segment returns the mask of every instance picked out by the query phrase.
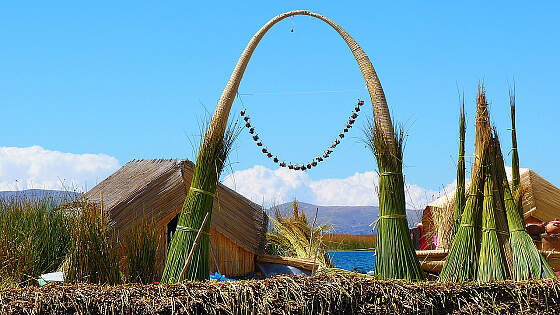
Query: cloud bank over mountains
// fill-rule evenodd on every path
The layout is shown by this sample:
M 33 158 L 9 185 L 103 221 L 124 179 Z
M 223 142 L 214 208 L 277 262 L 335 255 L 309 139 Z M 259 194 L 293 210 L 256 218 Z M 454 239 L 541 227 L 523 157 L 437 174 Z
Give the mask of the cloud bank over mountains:
M 377 188 L 378 174 L 372 171 L 355 174 L 344 178 L 312 179 L 308 173 L 291 171 L 285 168 L 272 169 L 259 165 L 250 168 L 236 171 L 224 178 L 223 183 L 255 202 L 266 207 L 282 204 L 296 199 L 303 202 L 324 206 L 378 206 Z M 0 191 L 12 190 L 37 189 L 69 190 L 86 191 L 110 175 L 120 167 L 119 160 L 106 154 L 76 154 L 49 150 L 39 146 L 30 147 L 0 147 Z M 438 192 L 425 189 L 416 185 L 407 185 L 407 209 L 421 209 L 430 201 L 438 196 Z
M 311 179 L 306 172 L 296 172 L 283 168 L 272 170 L 260 165 L 257 165 L 249 169 L 237 171 L 225 177 L 222 183 L 237 191 L 253 201 L 266 207 L 277 205 L 297 199 L 301 201 L 318 205 L 329 206 L 378 206 L 377 188 L 378 182 L 378 174 L 374 171 L 355 174 L 345 178 L 336 178 L 316 180 Z M 438 192 L 425 189 L 416 185 L 407 185 L 406 193 L 407 197 L 407 209 L 420 209 L 437 196 Z
M 37 189 L 72 190 L 84 191 L 92 187 L 119 168 L 120 164 L 117 159 L 105 154 L 76 154 L 49 150 L 38 146 L 29 147 L 0 147 L 0 190 L 4 191 L 9 190 Z

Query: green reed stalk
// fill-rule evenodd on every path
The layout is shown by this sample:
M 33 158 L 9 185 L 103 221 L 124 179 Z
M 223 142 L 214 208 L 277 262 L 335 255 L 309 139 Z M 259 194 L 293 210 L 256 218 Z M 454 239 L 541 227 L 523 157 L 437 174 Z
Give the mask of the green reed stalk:
M 457 167 L 457 184 L 455 198 L 454 209 L 453 228 L 451 237 L 451 241 L 452 241 L 457 232 L 459 226 L 461 222 L 461 218 L 463 210 L 465 206 L 466 201 L 465 190 L 466 192 L 465 183 L 465 135 L 466 131 L 465 124 L 464 99 L 463 100 L 460 113 L 459 136 L 459 153 Z
M 555 278 L 554 270 L 538 250 L 532 239 L 525 229 L 525 223 L 516 203 L 507 178 L 503 159 L 498 140 L 497 145 L 497 160 L 496 164 L 497 170 L 501 175 L 504 201 L 507 218 L 508 228 L 510 235 L 510 245 L 513 258 L 513 265 L 511 269 L 511 279 L 519 281 L 533 279 Z
M 520 193 L 520 171 L 518 151 L 517 143 L 516 130 L 516 120 L 515 116 L 516 102 L 515 89 L 511 90 L 510 88 L 509 95 L 510 106 L 511 120 L 511 128 L 512 150 L 512 187 L 511 189 L 515 199 L 517 205 L 522 217 L 523 217 L 523 210 L 521 206 Z
M 201 142 L 191 184 L 185 200 L 169 250 L 162 278 L 162 283 L 176 283 L 180 281 L 181 273 L 188 255 L 194 243 L 196 235 L 202 224 L 204 218 L 208 212 L 208 222 L 211 221 L 213 202 L 219 177 L 231 148 L 241 129 L 239 123 L 237 121 L 229 125 L 222 138 L 214 139 L 204 136 Z M 209 236 L 210 224 L 205 224 L 198 245 L 195 249 L 193 258 L 184 274 L 184 279 L 190 281 L 199 281 L 209 279 L 209 253 L 210 241 Z M 206 123 L 204 135 L 208 134 L 209 123 Z
M 485 177 L 483 210 L 482 221 L 482 235 L 480 253 L 477 271 L 477 280 L 485 282 L 492 281 L 503 280 L 507 279 L 507 266 L 502 254 L 501 246 L 498 237 L 498 233 L 495 220 L 495 202 L 493 192 L 494 187 L 491 174 L 488 168 Z
M 405 207 L 404 178 L 402 172 L 403 144 L 404 136 L 403 130 L 395 130 L 395 137 L 396 153 L 391 150 L 380 127 L 370 122 L 369 127 L 366 131 L 367 144 L 375 155 L 379 171 L 379 184 L 378 188 L 379 200 L 379 215 L 377 229 L 377 237 L 375 271 L 377 277 L 384 279 L 395 279 L 422 280 L 424 276 L 411 239 L 406 216 Z
M 149 284 L 155 282 L 157 275 L 157 255 L 159 240 L 159 234 L 155 223 L 147 220 L 144 220 L 134 225 L 131 229 L 124 245 L 125 260 L 124 263 L 124 269 L 125 281 L 132 283 L 136 283 Z

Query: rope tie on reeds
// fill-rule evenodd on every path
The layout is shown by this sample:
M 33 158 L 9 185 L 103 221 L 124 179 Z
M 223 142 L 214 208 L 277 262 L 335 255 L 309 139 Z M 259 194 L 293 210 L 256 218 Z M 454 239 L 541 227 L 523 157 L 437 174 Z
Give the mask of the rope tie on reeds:
M 398 175 L 402 175 L 402 173 L 398 172 L 384 172 L 379 174 L 381 175 L 379 176 L 385 176 Z
M 189 189 L 195 192 L 196 192 L 208 195 L 213 197 L 216 196 L 212 193 L 195 187 L 190 187 Z
M 397 214 L 393 214 L 391 215 L 387 215 L 379 216 L 375 221 L 370 224 L 370 226 L 373 226 L 372 230 L 375 230 L 380 220 L 385 219 L 407 219 L 407 216 L 405 215 Z
M 176 230 L 178 230 L 186 232 L 193 232 L 198 233 L 199 231 L 199 229 L 195 229 L 190 227 L 179 225 L 177 225 Z M 210 233 L 202 231 L 201 233 L 209 236 L 210 234 Z
M 514 229 L 510 229 L 509 231 L 510 233 L 518 231 L 526 231 L 525 228 L 516 228 Z

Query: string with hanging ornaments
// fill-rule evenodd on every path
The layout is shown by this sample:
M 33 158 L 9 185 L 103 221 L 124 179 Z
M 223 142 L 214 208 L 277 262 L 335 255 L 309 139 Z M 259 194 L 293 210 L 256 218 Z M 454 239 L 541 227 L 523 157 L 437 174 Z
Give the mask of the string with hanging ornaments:
M 268 150 L 256 132 L 255 127 L 251 125 L 250 117 L 244 108 L 240 113 L 245 122 L 245 126 L 248 130 L 249 134 L 251 134 L 253 140 L 258 147 L 262 147 L 261 152 L 268 158 L 272 158 L 273 161 L 281 167 L 287 167 L 294 170 L 306 170 L 317 166 L 321 162 L 328 158 L 333 151 L 341 142 L 345 135 L 354 124 L 361 106 L 364 105 L 364 101 L 358 98 L 357 104 L 349 117 L 349 119 L 345 126 L 334 140 L 330 147 L 325 150 L 323 154 L 312 159 L 311 162 L 303 163 L 301 165 L 290 162 L 287 164 L 283 159 L 280 163 L 281 159 Z

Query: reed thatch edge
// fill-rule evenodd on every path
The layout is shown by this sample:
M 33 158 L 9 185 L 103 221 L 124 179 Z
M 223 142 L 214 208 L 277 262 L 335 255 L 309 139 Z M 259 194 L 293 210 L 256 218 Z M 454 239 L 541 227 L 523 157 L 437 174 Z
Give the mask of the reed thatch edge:
M 540 314 L 558 313 L 560 298 L 560 279 L 520 282 L 509 281 L 486 283 L 450 283 L 390 281 L 379 281 L 368 277 L 350 274 L 329 274 L 310 277 L 292 277 L 284 276 L 261 280 L 230 282 L 195 282 L 178 285 L 129 285 L 113 286 L 91 285 L 49 285 L 42 287 L 0 288 L 0 313 L 5 314 L 174 314 L 186 313 L 207 314 L 245 313 L 292 314 L 342 314 L 346 313 L 359 314 L 384 313 L 407 314 L 438 314 L 453 313 L 486 314 L 490 313 L 511 314 L 519 313 Z

